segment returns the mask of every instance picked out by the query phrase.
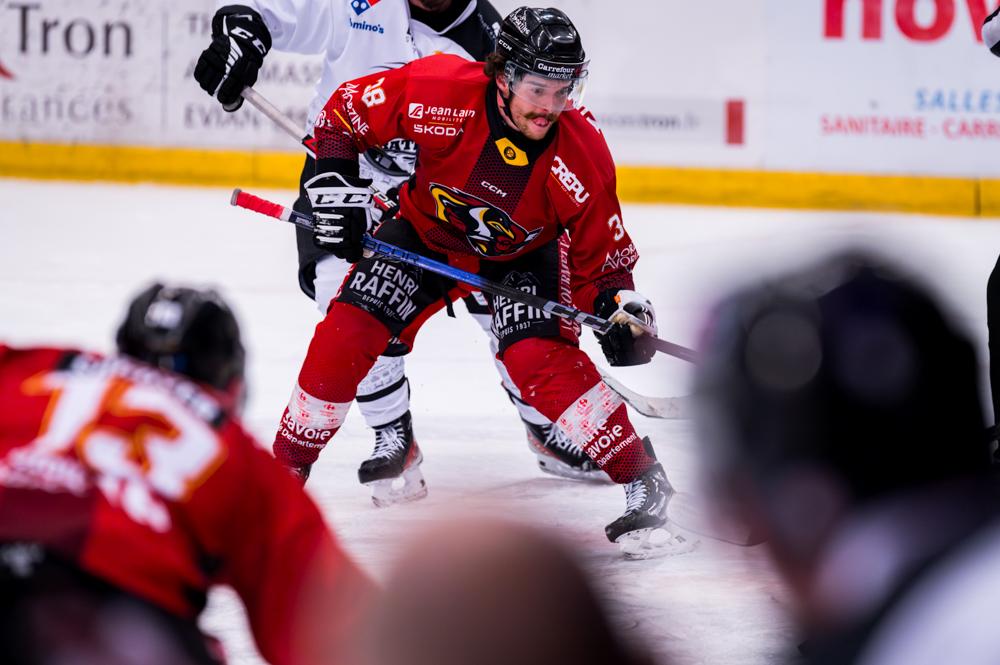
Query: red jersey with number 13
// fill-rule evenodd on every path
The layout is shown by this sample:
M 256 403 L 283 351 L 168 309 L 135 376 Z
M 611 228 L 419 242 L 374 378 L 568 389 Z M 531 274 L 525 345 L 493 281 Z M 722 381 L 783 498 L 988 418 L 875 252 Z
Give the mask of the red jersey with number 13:
M 178 616 L 193 620 L 201 612 L 207 590 L 215 584 L 230 584 L 243 600 L 257 644 L 269 663 L 291 665 L 317 662 L 301 651 L 318 640 L 345 641 L 357 627 L 359 611 L 372 589 L 369 580 L 337 545 L 317 509 L 295 480 L 262 450 L 210 392 L 180 376 L 129 360 L 55 348 L 14 349 L 0 344 L 0 542 L 33 542 L 94 576 Z

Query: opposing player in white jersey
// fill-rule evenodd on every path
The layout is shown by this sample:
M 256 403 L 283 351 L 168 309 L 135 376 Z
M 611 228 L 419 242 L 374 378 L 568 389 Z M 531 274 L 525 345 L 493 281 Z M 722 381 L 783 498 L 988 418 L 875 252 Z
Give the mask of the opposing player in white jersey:
M 222 6 L 213 19 L 213 42 L 200 57 L 194 75 L 203 88 L 231 111 L 242 105 L 241 90 L 256 81 L 258 69 L 269 50 L 325 54 L 324 69 L 309 110 L 308 125 L 311 129 L 320 110 L 340 83 L 372 72 L 394 68 L 425 55 L 445 52 L 480 61 L 492 48 L 500 17 L 488 0 L 247 0 L 246 4 Z M 374 454 L 359 467 L 360 482 L 373 485 L 375 505 L 423 497 L 426 491 L 416 454 L 405 468 L 405 486 L 392 490 L 393 479 L 402 475 L 397 458 L 413 435 L 409 404 L 409 386 L 404 372 L 403 345 L 390 345 L 358 388 L 357 403 L 368 425 L 376 431 Z M 607 478 L 585 453 L 546 418 L 524 402 L 501 363 L 497 362 L 503 385 L 525 424 L 529 443 L 542 470 L 562 477 L 603 480 Z M 315 248 L 310 233 L 298 230 L 299 285 L 325 315 L 349 268 L 349 263 Z M 414 143 L 397 139 L 361 157 L 361 176 L 372 179 L 377 188 L 392 195 L 411 174 L 417 157 Z M 465 300 L 468 310 L 491 337 L 493 353 L 497 349 L 485 300 L 477 293 Z M 302 185 L 316 172 L 311 156 L 303 166 L 296 209 L 311 214 L 311 205 Z M 303 481 L 308 476 L 310 465 L 300 466 Z

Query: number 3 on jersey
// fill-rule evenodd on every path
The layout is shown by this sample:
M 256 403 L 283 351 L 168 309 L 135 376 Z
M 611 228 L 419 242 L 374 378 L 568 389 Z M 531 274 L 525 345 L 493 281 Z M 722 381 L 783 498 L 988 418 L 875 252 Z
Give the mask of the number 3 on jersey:
M 608 221 L 608 227 L 614 233 L 613 240 L 616 242 L 620 240 L 624 237 L 625 233 L 621 218 L 618 214 L 614 214 Z

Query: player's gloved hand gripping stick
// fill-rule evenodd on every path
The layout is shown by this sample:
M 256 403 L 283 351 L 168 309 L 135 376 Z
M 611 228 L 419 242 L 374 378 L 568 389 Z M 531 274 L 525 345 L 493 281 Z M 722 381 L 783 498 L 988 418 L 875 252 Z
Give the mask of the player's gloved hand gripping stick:
M 543 298 L 517 289 L 493 282 L 477 275 L 381 241 L 366 234 L 362 242 L 366 252 L 376 253 L 404 263 L 411 264 L 480 289 L 541 310 L 552 315 L 572 320 L 591 328 L 605 335 L 615 324 L 608 320 L 585 312 L 577 308 Z M 235 189 L 231 201 L 232 205 L 248 209 L 278 219 L 290 222 L 311 231 L 315 222 L 312 217 L 276 203 L 268 201 L 237 189 Z M 656 350 L 690 362 L 695 362 L 696 355 L 693 350 L 650 335 L 649 342 Z M 645 329 L 645 324 L 638 318 L 633 323 Z
M 309 156 L 315 158 L 315 140 L 313 136 L 301 132 L 301 128 L 263 96 L 251 87 L 246 87 L 242 93 L 242 97 L 282 129 L 302 146 Z M 396 203 L 384 193 L 372 188 L 374 209 L 382 213 L 395 209 Z

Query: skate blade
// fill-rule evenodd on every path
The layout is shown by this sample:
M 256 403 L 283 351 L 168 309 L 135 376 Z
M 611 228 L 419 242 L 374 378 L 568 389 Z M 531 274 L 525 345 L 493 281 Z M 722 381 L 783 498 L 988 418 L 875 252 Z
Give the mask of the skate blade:
M 628 560 L 640 560 L 685 554 L 695 549 L 699 541 L 680 534 L 676 534 L 664 527 L 650 527 L 652 528 L 639 529 L 623 534 L 615 541 L 619 546 L 624 558 Z
M 594 471 L 584 471 L 569 465 L 559 460 L 546 456 L 537 455 L 538 467 L 545 473 L 562 478 L 590 482 L 611 484 L 612 482 L 609 476 L 602 470 L 598 469 Z
M 383 508 L 398 504 L 416 501 L 426 497 L 428 493 L 426 484 L 418 466 L 405 470 L 399 477 L 374 481 L 366 484 L 372 488 L 372 502 L 376 507 Z

